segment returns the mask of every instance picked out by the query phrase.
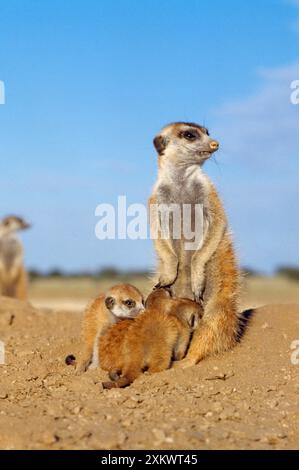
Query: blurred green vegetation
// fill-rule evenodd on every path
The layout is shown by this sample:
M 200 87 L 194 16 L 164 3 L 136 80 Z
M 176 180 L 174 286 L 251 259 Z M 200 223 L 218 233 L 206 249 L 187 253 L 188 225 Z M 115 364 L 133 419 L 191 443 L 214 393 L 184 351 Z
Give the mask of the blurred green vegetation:
M 87 279 L 102 280 L 107 279 L 119 281 L 124 283 L 127 279 L 136 278 L 144 278 L 150 276 L 150 272 L 145 270 L 135 270 L 121 271 L 116 268 L 112 267 L 105 267 L 96 272 L 87 271 L 67 272 L 63 270 L 58 268 L 54 268 L 48 271 L 44 272 L 40 271 L 36 269 L 29 269 L 28 272 L 30 281 L 41 279 L 57 279 L 61 278 L 66 279 Z
M 38 269 L 29 269 L 30 280 L 33 281 L 37 279 L 50 278 L 55 279 L 62 278 L 66 279 L 87 278 L 98 280 L 108 279 L 119 281 L 125 281 L 131 278 L 147 278 L 151 276 L 151 272 L 144 270 L 131 270 L 123 271 L 111 266 L 101 268 L 97 271 L 86 271 L 68 272 L 58 268 L 54 268 L 46 272 L 39 271 Z M 274 275 L 286 278 L 295 281 L 299 281 L 299 266 L 281 266 L 276 269 Z M 245 266 L 241 268 L 241 272 L 247 277 L 255 277 L 264 276 L 264 274 L 253 268 Z
M 282 266 L 277 269 L 276 272 L 277 275 L 282 276 L 290 280 L 297 281 L 298 283 L 299 279 L 299 267 L 293 266 Z

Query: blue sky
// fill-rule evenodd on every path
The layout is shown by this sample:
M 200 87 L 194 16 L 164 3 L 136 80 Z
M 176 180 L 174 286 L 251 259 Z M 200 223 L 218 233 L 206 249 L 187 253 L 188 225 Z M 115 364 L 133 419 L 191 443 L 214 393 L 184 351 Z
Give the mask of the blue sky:
M 116 266 L 124 269 L 152 267 L 154 263 L 154 252 L 150 241 L 98 241 L 94 234 L 96 205 L 102 202 L 116 203 L 118 195 L 127 194 L 128 203 L 146 202 L 156 176 L 156 157 L 152 144 L 153 135 L 168 121 L 190 120 L 205 124 L 222 144 L 215 161 L 206 162 L 206 171 L 216 183 L 227 209 L 241 263 L 269 273 L 280 264 L 299 264 L 298 251 L 299 227 L 298 209 L 299 193 L 299 107 L 290 104 L 290 82 L 299 78 L 299 0 L 209 1 L 183 0 L 63 0 L 0 0 L 0 78 L 6 86 L 6 104 L 0 106 L 0 182 L 2 191 L 0 213 L 21 213 L 32 221 L 35 228 L 23 235 L 27 266 L 45 269 L 57 266 L 68 270 L 95 269 L 105 266 Z

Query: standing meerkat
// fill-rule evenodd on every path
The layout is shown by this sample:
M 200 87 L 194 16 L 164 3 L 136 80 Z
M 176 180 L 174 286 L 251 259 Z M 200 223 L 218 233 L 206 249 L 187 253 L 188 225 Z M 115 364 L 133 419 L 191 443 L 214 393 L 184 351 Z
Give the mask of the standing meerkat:
M 159 372 L 169 368 L 172 360 L 180 360 L 185 356 L 190 340 L 191 335 L 198 323 L 202 315 L 202 307 L 195 302 L 188 299 L 171 299 L 169 292 L 164 289 L 157 289 L 148 298 L 145 311 L 134 320 L 125 320 L 111 327 L 102 338 L 99 348 L 99 356 L 102 369 L 107 370 L 112 381 L 103 383 L 104 388 L 124 387 L 131 384 L 145 369 L 150 373 Z
M 149 201 L 150 205 L 163 205 L 177 204 L 181 208 L 185 203 L 191 207 L 191 219 L 194 229 L 195 211 L 196 205 L 202 207 L 202 230 L 200 243 L 193 249 L 186 249 L 186 240 L 183 235 L 180 239 L 171 238 L 165 239 L 161 236 L 161 219 L 156 216 L 151 218 L 151 230 L 159 235 L 154 243 L 158 257 L 159 286 L 170 286 L 176 296 L 203 300 L 204 310 L 203 320 L 195 333 L 186 358 L 177 365 L 182 368 L 193 365 L 207 356 L 229 349 L 235 344 L 238 332 L 238 319 L 237 306 L 239 286 L 239 272 L 229 231 L 225 212 L 215 188 L 212 183 L 202 170 L 203 163 L 219 148 L 218 142 L 210 137 L 208 130 L 204 127 L 193 123 L 177 122 L 164 127 L 154 140 L 154 145 L 158 153 L 158 178 Z
M 84 349 L 83 354 L 76 368 L 78 374 L 85 372 L 91 364 L 93 368 L 98 367 L 98 347 L 99 339 L 106 329 L 111 325 L 123 319 L 134 318 L 144 309 L 144 300 L 140 291 L 135 287 L 129 284 L 119 284 L 112 287 L 105 293 L 96 298 L 86 309 L 84 315 L 82 329 L 82 333 L 84 344 Z M 69 356 L 65 362 L 72 363 L 76 358 Z
M 16 235 L 17 231 L 30 228 L 30 225 L 22 218 L 13 215 L 3 218 L 0 222 L 0 295 L 16 298 L 22 300 L 27 300 L 27 274 L 24 266 L 23 257 L 23 247 L 21 242 Z

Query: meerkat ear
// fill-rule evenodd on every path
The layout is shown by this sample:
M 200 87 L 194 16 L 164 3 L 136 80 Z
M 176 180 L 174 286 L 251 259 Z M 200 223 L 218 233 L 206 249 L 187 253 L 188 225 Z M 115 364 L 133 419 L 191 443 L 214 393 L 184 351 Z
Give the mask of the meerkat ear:
M 166 138 L 160 135 L 159 135 L 154 138 L 153 142 L 156 150 L 159 155 L 163 154 L 164 150 L 166 149 L 167 143 Z
M 108 310 L 112 308 L 114 304 L 114 298 L 112 297 L 107 297 L 105 300 L 105 304 Z
M 192 330 L 196 329 L 196 328 L 198 324 L 198 315 L 194 313 L 189 317 L 188 322 L 189 325 Z

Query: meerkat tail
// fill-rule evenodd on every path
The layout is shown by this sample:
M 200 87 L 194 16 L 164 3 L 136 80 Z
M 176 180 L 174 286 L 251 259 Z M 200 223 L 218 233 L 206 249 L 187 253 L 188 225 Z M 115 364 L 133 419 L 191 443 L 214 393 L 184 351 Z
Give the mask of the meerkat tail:
M 69 366 L 70 365 L 71 365 L 75 366 L 77 362 L 76 363 L 76 358 L 73 354 L 69 354 L 71 355 L 66 356 L 65 360 L 65 364 Z

